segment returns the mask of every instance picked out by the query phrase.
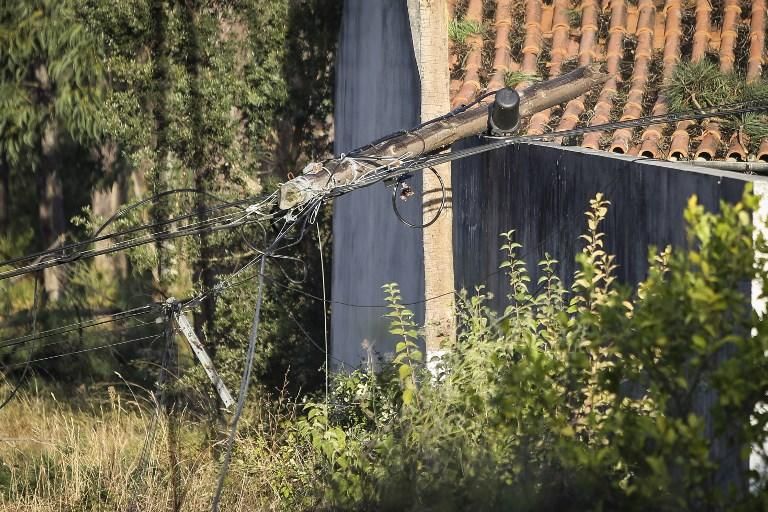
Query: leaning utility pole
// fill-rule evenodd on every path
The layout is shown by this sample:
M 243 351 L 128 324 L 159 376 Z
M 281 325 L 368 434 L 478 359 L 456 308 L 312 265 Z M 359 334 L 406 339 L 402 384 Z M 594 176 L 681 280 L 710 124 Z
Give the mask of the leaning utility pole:
M 406 159 L 434 153 L 446 148 L 458 140 L 487 132 L 489 107 L 493 102 L 494 98 L 492 93 L 473 107 L 445 117 L 434 122 L 387 139 L 355 153 L 354 158 L 343 157 L 321 163 L 307 165 L 305 173 L 283 184 L 279 192 L 279 208 L 284 209 L 294 208 L 336 188 L 354 184 L 364 173 L 365 169 L 358 160 L 363 158 L 376 159 L 381 162 L 387 162 L 388 168 L 395 169 Z M 595 86 L 603 83 L 611 77 L 607 74 L 599 72 L 597 66 L 584 66 L 551 80 L 535 84 L 520 93 L 519 116 L 523 118 L 568 101 L 588 92 Z
M 286 210 L 302 206 L 321 198 L 386 179 L 408 170 L 409 164 L 418 164 L 418 158 L 438 153 L 460 139 L 489 132 L 506 135 L 517 129 L 520 119 L 579 97 L 609 79 L 609 75 L 599 72 L 596 66 L 581 67 L 549 81 L 536 84 L 519 93 L 506 88 L 483 97 L 475 103 L 440 116 L 447 108 L 447 89 L 445 105 L 440 102 L 441 92 L 426 87 L 422 74 L 432 73 L 430 52 L 445 50 L 421 45 L 419 50 L 422 80 L 422 118 L 431 118 L 418 127 L 383 139 L 368 146 L 325 162 L 309 164 L 301 175 L 281 185 L 279 192 L 279 208 Z M 455 337 L 453 259 L 452 254 L 452 218 L 450 204 L 450 170 L 438 167 L 423 177 L 423 207 L 424 225 L 431 224 L 424 232 L 425 299 L 425 321 L 427 354 L 436 355 L 442 344 Z M 419 40 L 430 35 L 424 32 L 430 25 L 421 9 L 439 8 L 443 2 L 432 0 L 426 8 L 419 1 Z M 448 208 L 436 219 L 442 208 L 443 198 Z M 443 62 L 434 67 L 447 69 Z M 447 86 L 448 80 L 442 78 L 441 82 Z

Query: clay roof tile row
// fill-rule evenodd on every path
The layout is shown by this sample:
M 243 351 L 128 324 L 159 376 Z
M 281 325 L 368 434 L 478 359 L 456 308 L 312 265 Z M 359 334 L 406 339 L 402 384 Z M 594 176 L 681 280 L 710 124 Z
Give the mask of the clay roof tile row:
M 766 0 L 685 0 L 571 0 L 457 0 L 448 2 L 450 16 L 478 28 L 461 41 L 452 41 L 449 46 L 452 79 L 450 88 L 453 106 L 468 103 L 485 90 L 495 90 L 503 87 L 509 73 L 514 72 L 522 81 L 515 86 L 519 89 L 527 87 L 533 77 L 552 78 L 578 65 L 601 63 L 614 77 L 601 88 L 558 107 L 534 114 L 524 129 L 531 135 L 570 129 L 583 124 L 592 125 L 667 113 L 669 108 L 663 94 L 659 94 L 663 81 L 668 80 L 681 61 L 698 62 L 707 58 L 716 61 L 723 72 L 737 71 L 743 74 L 748 82 L 761 78 L 765 61 L 766 20 Z M 620 153 L 670 159 L 715 158 L 768 160 L 768 140 L 762 141 L 755 155 L 749 155 L 741 133 L 729 133 L 713 119 L 700 122 L 682 121 L 675 126 L 657 125 L 635 130 L 621 129 L 611 133 L 591 132 L 577 139 L 561 140 L 557 142 Z

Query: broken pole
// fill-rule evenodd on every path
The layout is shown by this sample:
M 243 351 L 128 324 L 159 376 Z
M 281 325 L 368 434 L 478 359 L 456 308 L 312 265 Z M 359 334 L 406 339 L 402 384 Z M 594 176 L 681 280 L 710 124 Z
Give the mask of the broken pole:
M 353 158 L 339 158 L 321 164 L 307 166 L 310 171 L 283 184 L 279 192 L 279 208 L 290 209 L 305 203 L 320 194 L 332 188 L 352 184 L 367 169 L 355 158 L 374 157 L 390 164 L 394 168 L 398 167 L 401 160 L 430 154 L 441 150 L 461 139 L 486 132 L 488 128 L 488 106 L 493 102 L 493 95 L 489 95 L 476 106 L 393 137 L 355 154 Z M 594 65 L 581 67 L 551 80 L 535 84 L 520 93 L 520 117 L 527 117 L 585 94 L 595 86 L 604 83 L 611 75 L 599 72 L 598 67 Z
M 190 347 L 202 366 L 216 390 L 225 408 L 229 408 L 235 403 L 228 389 L 214 367 L 213 363 L 196 334 L 191 324 L 183 312 L 178 312 L 175 317 L 176 324 L 177 324 L 181 333 L 189 343 Z

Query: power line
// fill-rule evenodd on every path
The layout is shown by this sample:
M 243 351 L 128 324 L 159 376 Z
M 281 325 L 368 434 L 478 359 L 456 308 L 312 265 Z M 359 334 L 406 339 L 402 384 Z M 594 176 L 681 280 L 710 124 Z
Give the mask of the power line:
M 245 363 L 237 403 L 226 444 L 226 450 L 224 460 L 219 474 L 211 508 L 212 512 L 218 512 L 225 479 L 231 460 L 233 445 L 239 421 L 243 411 L 251 378 L 253 362 L 260 324 L 261 307 L 264 293 L 264 279 L 266 260 L 266 254 L 261 257 L 258 283 L 257 287 L 258 291 L 249 337 Z M 279 242 L 281 236 L 277 236 L 265 253 L 270 254 L 272 248 Z
M 96 319 L 84 322 L 78 322 L 55 328 L 27 335 L 17 337 L 0 341 L 0 349 L 18 345 L 46 338 L 110 323 L 146 314 L 159 309 L 159 304 L 153 304 L 139 307 L 110 315 L 106 318 Z
M 120 327 L 110 330 L 107 332 L 99 332 L 87 331 L 82 333 L 81 339 L 100 334 L 115 337 L 130 330 L 142 328 L 151 325 L 155 324 L 155 322 L 140 322 L 135 324 Z M 45 348 L 72 342 L 74 338 L 64 337 L 47 343 L 36 345 L 34 348 L 35 351 L 39 351 L 45 349 Z M 6 345 L 0 346 L 0 350 L 14 346 L 24 345 L 29 343 L 38 342 L 44 339 L 40 337 L 20 343 L 18 342 L 12 345 Z M 71 332 L 81 332 L 78 330 L 76 331 L 68 331 Z
M 173 194 L 186 193 L 194 193 L 214 198 L 221 203 L 220 207 L 238 206 L 240 205 L 222 199 L 215 195 L 203 190 L 188 188 L 178 188 L 161 192 L 150 197 L 146 198 L 120 209 L 107 219 L 95 232 L 93 236 L 98 236 L 106 227 L 118 218 L 135 209 L 140 207 L 149 202 L 155 202 L 162 198 Z M 206 213 L 203 211 L 198 214 Z
M 100 318 L 82 322 L 78 322 L 40 332 L 8 339 L 0 341 L 0 349 L 24 344 L 89 328 L 135 317 L 158 311 L 165 304 L 153 303 L 110 315 L 106 318 Z M 183 302 L 181 308 L 185 310 L 192 308 L 208 295 L 216 295 L 224 291 L 247 281 L 231 282 L 233 278 L 248 268 L 254 263 L 266 257 L 272 257 L 267 252 L 262 252 L 242 267 L 210 289 L 205 290 L 196 296 Z M 312 205 L 300 209 L 299 218 L 288 223 L 280 230 L 273 245 L 277 244 L 281 239 L 285 238 L 290 229 L 297 224 L 300 219 L 312 211 Z M 275 248 L 279 250 L 297 243 L 303 238 L 304 228 L 294 242 L 285 246 Z M 133 328 L 148 324 L 148 322 L 128 328 Z M 43 345 L 47 346 L 61 343 L 64 341 Z
M 130 343 L 134 343 L 150 339 L 156 340 L 164 335 L 162 333 L 158 335 L 151 335 L 117 342 L 68 352 L 35 359 L 29 361 L 29 364 L 65 357 L 67 356 L 90 352 L 113 347 Z M 11 368 L 22 366 L 28 363 L 19 363 L 17 364 L 7 366 Z
M 141 231 L 176 223 L 186 219 L 232 207 L 238 207 L 243 204 L 250 203 L 261 198 L 256 197 L 235 201 L 222 205 L 215 206 L 202 211 L 181 215 L 173 218 L 152 223 L 148 223 L 112 233 L 104 235 L 94 236 L 85 240 L 34 253 L 29 254 L 0 262 L 0 267 L 13 265 L 13 264 L 25 261 L 44 258 L 49 255 L 62 254 L 73 249 L 98 242 L 131 234 Z M 104 225 L 98 229 L 100 230 L 105 226 Z
M 152 243 L 175 239 L 180 237 L 217 232 L 226 229 L 259 222 L 258 219 L 245 219 L 229 222 L 219 225 L 214 224 L 221 218 L 217 218 L 187 226 L 183 229 L 176 231 L 166 231 L 153 233 L 134 239 L 116 243 L 108 248 L 79 251 L 71 255 L 32 264 L 0 273 L 0 280 L 27 274 L 51 267 L 69 263 L 79 260 L 113 253 Z M 197 226 L 204 226 L 197 229 L 189 229 Z

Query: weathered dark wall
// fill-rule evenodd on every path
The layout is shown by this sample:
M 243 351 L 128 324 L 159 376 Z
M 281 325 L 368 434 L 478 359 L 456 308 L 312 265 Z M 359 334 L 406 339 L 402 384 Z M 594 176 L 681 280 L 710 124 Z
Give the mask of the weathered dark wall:
M 455 271 L 457 288 L 473 289 L 475 285 L 486 284 L 495 295 L 494 303 L 499 307 L 505 300 L 508 282 L 498 266 L 502 261 L 500 232 L 515 229 L 515 239 L 523 245 L 521 251 L 535 284 L 538 270 L 537 263 L 548 253 L 559 261 L 559 275 L 569 283 L 575 270 L 575 256 L 583 246 L 578 237 L 586 228 L 585 212 L 596 192 L 602 192 L 612 204 L 602 228 L 606 234 L 606 249 L 616 255 L 618 279 L 634 285 L 646 277 L 648 246 L 682 245 L 685 241 L 683 210 L 689 197 L 695 193 L 707 208 L 717 208 L 720 199 L 731 201 L 739 199 L 743 191 L 744 175 L 715 171 L 706 174 L 681 165 L 549 145 L 520 145 L 453 162 L 453 177 Z
M 741 196 L 745 176 L 669 163 L 538 144 L 512 147 L 453 162 L 454 243 L 456 287 L 472 290 L 476 284 L 487 284 L 500 308 L 507 292 L 506 278 L 498 269 L 501 259 L 499 234 L 514 228 L 535 283 L 538 262 L 548 253 L 560 262 L 559 273 L 568 283 L 575 269 L 574 258 L 581 248 L 578 238 L 585 228 L 584 213 L 592 196 L 602 191 L 613 204 L 603 227 L 607 235 L 607 250 L 617 256 L 619 279 L 633 285 L 645 277 L 649 245 L 683 244 L 685 237 L 682 213 L 688 198 L 694 193 L 709 208 L 716 208 L 720 199 L 735 200 Z M 365 356 L 362 345 L 365 340 L 381 353 L 392 351 L 392 338 L 388 333 L 384 307 L 369 307 L 383 304 L 382 283 L 399 282 L 405 302 L 416 302 L 412 307 L 421 323 L 423 313 L 423 266 L 420 231 L 400 225 L 390 208 L 388 188 L 378 185 L 336 199 L 334 218 L 334 247 L 332 304 L 332 349 L 334 360 L 356 367 Z M 405 0 L 347 0 L 344 8 L 337 68 L 336 114 L 336 153 L 340 153 L 365 144 L 385 134 L 419 124 L 419 87 Z M 418 220 L 418 200 L 403 204 L 403 215 Z M 476 139 L 461 145 L 479 144 Z
M 421 257 L 421 231 L 406 228 L 397 221 L 391 210 L 389 191 L 381 184 L 336 199 L 334 210 L 334 239 L 332 304 L 332 354 L 336 362 L 356 366 L 366 354 L 361 345 L 365 341 L 383 353 L 392 350 L 391 336 L 387 332 L 384 307 L 364 307 L 384 303 L 382 285 L 389 282 L 399 282 L 404 302 L 419 301 L 423 295 L 423 265 Z M 413 53 L 405 0 L 347 0 L 344 6 L 337 66 L 335 128 L 336 154 L 348 151 L 394 131 L 418 124 L 420 107 L 418 74 Z M 421 211 L 413 200 L 403 208 L 403 214 L 418 219 Z M 416 305 L 417 321 L 422 322 L 424 308 Z M 343 305 L 338 302 L 359 306 Z

